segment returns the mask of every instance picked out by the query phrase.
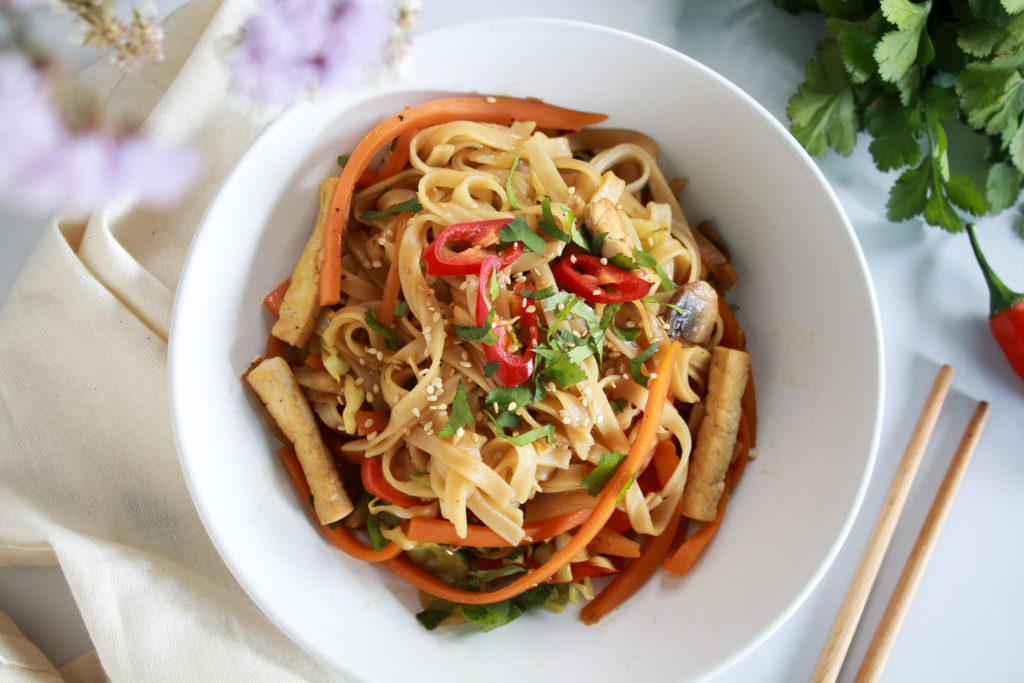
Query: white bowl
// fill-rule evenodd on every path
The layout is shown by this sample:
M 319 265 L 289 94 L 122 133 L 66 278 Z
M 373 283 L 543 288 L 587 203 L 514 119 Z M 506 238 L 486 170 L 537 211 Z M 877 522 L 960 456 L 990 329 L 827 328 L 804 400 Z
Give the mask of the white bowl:
M 276 120 L 244 156 L 208 209 L 191 249 L 175 302 L 169 358 L 171 402 L 178 450 L 194 502 L 214 543 L 239 582 L 271 620 L 308 652 L 355 680 L 523 680 L 700 679 L 720 671 L 762 641 L 790 615 L 820 579 L 847 534 L 866 488 L 880 428 L 883 368 L 879 321 L 867 269 L 848 220 L 817 167 L 776 120 L 740 90 L 701 64 L 658 44 L 606 28 L 561 21 L 504 19 L 437 31 L 417 37 L 406 81 L 297 107 Z M 659 573 L 633 598 L 594 627 L 585 626 L 574 614 L 531 613 L 491 633 L 446 628 L 427 633 L 412 616 L 418 609 L 417 592 L 382 568 L 352 561 L 323 540 L 302 508 L 273 454 L 276 447 L 250 402 L 238 377 L 263 348 L 270 322 L 260 299 L 288 275 L 315 218 L 317 185 L 373 124 L 409 105 L 452 91 L 534 96 L 559 105 L 610 114 L 607 125 L 641 130 L 659 141 L 666 175 L 690 178 L 681 198 L 690 221 L 711 218 L 732 249 L 740 282 L 729 295 L 748 334 L 757 386 L 760 419 L 759 458 L 751 463 L 732 500 L 720 533 L 691 574 L 681 579 Z

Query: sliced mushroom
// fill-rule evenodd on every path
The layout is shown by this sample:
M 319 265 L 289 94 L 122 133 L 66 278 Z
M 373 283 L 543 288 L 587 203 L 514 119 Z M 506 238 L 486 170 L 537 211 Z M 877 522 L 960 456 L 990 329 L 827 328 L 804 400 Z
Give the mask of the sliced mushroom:
M 718 317 L 718 296 L 716 291 L 707 281 L 696 281 L 687 283 L 676 289 L 672 302 L 677 308 L 671 309 L 669 320 L 669 331 L 672 336 L 700 345 L 705 344 L 710 340 Z

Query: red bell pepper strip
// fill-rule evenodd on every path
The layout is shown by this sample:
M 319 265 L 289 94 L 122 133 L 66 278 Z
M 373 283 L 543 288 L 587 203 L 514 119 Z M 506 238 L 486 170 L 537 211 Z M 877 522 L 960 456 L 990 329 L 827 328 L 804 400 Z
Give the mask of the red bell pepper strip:
M 424 504 L 421 500 L 398 490 L 387 480 L 383 472 L 381 456 L 363 459 L 361 466 L 361 476 L 364 487 L 370 494 L 389 503 L 402 507 L 416 507 Z
M 453 224 L 444 229 L 427 248 L 423 255 L 427 265 L 427 273 L 431 275 L 466 275 L 478 273 L 482 262 L 487 256 L 494 255 L 486 248 L 499 242 L 498 231 L 513 219 L 501 219 Z M 515 242 L 504 250 L 504 254 L 500 259 L 500 268 L 508 267 L 522 255 L 523 247 L 522 242 Z M 449 248 L 450 243 L 465 242 L 471 243 L 469 247 L 457 252 Z
M 607 263 L 602 263 L 598 257 L 587 254 L 578 254 L 562 259 L 550 266 L 558 286 L 592 303 L 619 303 L 633 301 L 643 298 L 651 291 L 652 284 L 642 278 Z
M 974 253 L 983 273 L 990 292 L 990 308 L 989 323 L 993 335 L 1003 351 L 1011 366 L 1020 378 L 1024 380 L 1024 293 L 1014 292 L 1005 285 L 990 267 L 978 244 L 973 225 L 968 223 L 967 230 Z
M 477 325 L 483 327 L 491 317 L 491 328 L 497 340 L 492 344 L 484 346 L 485 354 L 489 361 L 499 363 L 494 376 L 504 386 L 514 386 L 525 382 L 532 373 L 534 362 L 534 347 L 539 336 L 535 316 L 531 326 L 527 320 L 527 344 L 521 353 L 510 347 L 514 341 L 508 324 L 498 316 L 492 316 L 493 304 L 488 290 L 492 275 L 500 266 L 503 261 L 496 256 L 486 256 L 479 267 L 479 284 L 476 311 Z

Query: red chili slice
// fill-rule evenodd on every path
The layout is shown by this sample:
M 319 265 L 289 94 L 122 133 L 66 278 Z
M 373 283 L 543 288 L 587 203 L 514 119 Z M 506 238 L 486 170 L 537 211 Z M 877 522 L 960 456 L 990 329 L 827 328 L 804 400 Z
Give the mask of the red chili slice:
M 427 273 L 431 275 L 466 275 L 478 273 L 482 262 L 486 257 L 495 255 L 487 248 L 499 242 L 498 231 L 513 219 L 507 218 L 453 224 L 444 229 L 426 249 L 423 256 L 427 264 Z M 515 242 L 505 249 L 499 260 L 501 268 L 508 267 L 522 255 L 523 247 L 522 242 Z M 460 242 L 468 242 L 470 246 L 460 251 L 453 251 L 448 245 Z
M 535 315 L 532 320 L 532 326 L 526 320 L 527 338 L 527 346 L 520 351 L 510 347 L 513 341 L 509 327 L 503 319 L 496 315 L 491 319 L 491 328 L 497 339 L 493 345 L 484 345 L 485 354 L 489 361 L 499 364 L 494 376 L 504 386 L 514 386 L 524 382 L 532 375 L 534 351 L 539 335 Z M 476 312 L 478 327 L 486 324 L 493 305 L 488 291 L 492 274 L 501 267 L 502 260 L 495 256 L 486 256 L 480 266 L 479 273 L 479 283 Z
M 558 286 L 592 303 L 617 303 L 633 301 L 643 298 L 650 292 L 652 284 L 646 280 L 610 264 L 604 263 L 596 256 L 585 254 L 579 254 L 561 259 L 550 267 Z

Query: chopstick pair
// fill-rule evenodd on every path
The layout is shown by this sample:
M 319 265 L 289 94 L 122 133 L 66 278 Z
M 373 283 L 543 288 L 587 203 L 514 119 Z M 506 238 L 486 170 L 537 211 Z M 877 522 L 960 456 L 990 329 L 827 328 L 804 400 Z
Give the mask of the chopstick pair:
M 914 478 L 952 380 L 953 368 L 944 364 L 940 369 L 885 498 L 879 514 L 811 679 L 813 683 L 830 683 L 836 680 Z M 855 678 L 856 683 L 878 680 L 929 557 L 980 436 L 989 412 L 989 404 L 983 401 L 978 403 L 943 480 Z

